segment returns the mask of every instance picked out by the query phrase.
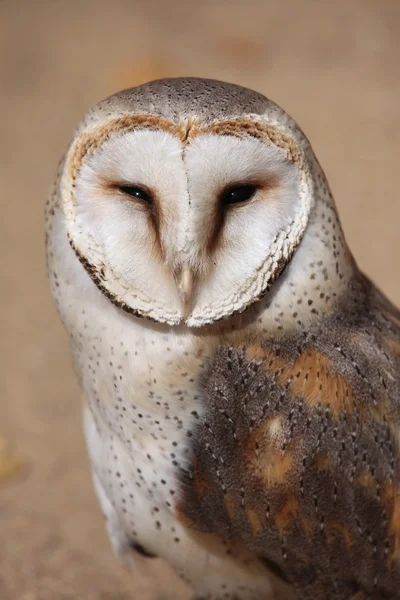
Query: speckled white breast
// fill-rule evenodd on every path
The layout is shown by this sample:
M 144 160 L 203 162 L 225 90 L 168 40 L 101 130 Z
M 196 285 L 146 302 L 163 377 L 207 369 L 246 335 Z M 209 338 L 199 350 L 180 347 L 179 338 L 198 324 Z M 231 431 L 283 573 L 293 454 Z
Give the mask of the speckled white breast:
M 61 317 L 70 337 L 75 367 L 84 389 L 87 402 L 85 409 L 85 432 L 96 491 L 106 517 L 111 540 L 116 551 L 126 542 L 138 543 L 148 551 L 168 560 L 187 583 L 200 592 L 210 594 L 209 598 L 230 597 L 240 587 L 243 599 L 259 598 L 259 589 L 268 594 L 268 576 L 258 563 L 225 547 L 222 541 L 212 540 L 212 553 L 177 519 L 176 508 L 179 495 L 179 471 L 190 466 L 192 430 L 202 411 L 197 394 L 199 378 L 220 337 L 216 332 L 212 335 L 201 335 L 195 330 L 154 324 L 128 315 L 111 304 L 96 287 L 80 264 L 68 243 L 60 214 L 55 206 L 50 230 L 49 253 L 49 272 L 55 300 Z
M 190 438 L 197 407 L 193 382 L 203 363 L 200 357 L 189 356 L 192 350 L 190 339 L 164 339 L 153 332 L 140 333 L 128 324 L 118 330 L 119 335 L 113 344 L 114 333 L 104 334 L 101 340 L 87 332 L 87 344 L 92 347 L 93 353 L 87 348 L 82 350 L 86 361 L 78 359 L 92 416 L 97 428 L 98 443 L 91 436 L 89 448 L 94 467 L 109 496 L 114 502 L 129 535 L 155 553 L 159 552 L 158 543 L 151 549 L 151 532 L 168 528 L 162 521 L 171 520 L 179 485 L 177 479 L 179 468 L 185 468 L 190 451 Z

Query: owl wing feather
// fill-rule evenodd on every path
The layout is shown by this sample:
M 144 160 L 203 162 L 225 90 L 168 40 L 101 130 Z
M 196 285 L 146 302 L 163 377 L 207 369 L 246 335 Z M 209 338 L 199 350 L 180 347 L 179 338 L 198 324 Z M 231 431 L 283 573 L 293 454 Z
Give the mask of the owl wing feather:
M 299 599 L 400 598 L 400 482 L 399 435 L 400 379 L 400 313 L 361 275 L 355 278 L 335 312 L 309 329 L 279 340 L 245 341 L 241 344 L 220 346 L 200 385 L 204 406 L 204 416 L 199 419 L 193 446 L 193 459 L 190 469 L 184 472 L 180 512 L 188 527 L 217 534 L 228 543 L 241 544 L 283 579 L 291 583 Z

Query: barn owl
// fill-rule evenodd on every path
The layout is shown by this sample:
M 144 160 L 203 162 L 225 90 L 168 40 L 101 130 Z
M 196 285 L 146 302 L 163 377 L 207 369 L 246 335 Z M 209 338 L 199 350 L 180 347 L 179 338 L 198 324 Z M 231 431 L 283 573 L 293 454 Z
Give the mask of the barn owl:
M 400 314 L 358 269 L 345 240 L 328 183 L 304 133 L 282 109 L 259 93 L 232 84 L 193 78 L 157 80 L 119 93 L 96 105 L 80 123 L 62 161 L 47 208 L 48 269 L 55 302 L 70 339 L 74 363 L 85 394 L 84 427 L 96 491 L 115 553 L 127 562 L 135 562 L 135 552 L 166 559 L 190 587 L 195 598 L 244 600 L 400 598 L 400 475 L 399 446 L 400 366 Z

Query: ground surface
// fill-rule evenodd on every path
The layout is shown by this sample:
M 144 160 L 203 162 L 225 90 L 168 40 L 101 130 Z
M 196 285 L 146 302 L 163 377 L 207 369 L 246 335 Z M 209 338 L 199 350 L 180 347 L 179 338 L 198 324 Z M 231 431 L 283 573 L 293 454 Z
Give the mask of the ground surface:
M 81 430 L 79 390 L 71 368 L 66 337 L 56 317 L 48 291 L 44 267 L 42 214 L 44 201 L 59 157 L 76 123 L 91 104 L 115 90 L 161 76 L 186 74 L 226 79 L 256 88 L 281 104 L 303 125 L 331 181 L 349 242 L 361 266 L 393 300 L 400 304 L 399 241 L 400 199 L 398 189 L 400 154 L 400 3 L 396 0 L 289 1 L 203 2 L 155 1 L 1 0 L 0 5 L 0 195 L 2 217 L 0 221 L 1 301 L 0 492 L 0 600 L 93 599 L 99 600 L 158 599 L 162 596 L 173 600 L 187 597 L 172 575 L 159 561 L 151 562 L 151 578 L 141 572 L 126 574 L 113 559 L 104 530 L 102 518 L 93 494 Z

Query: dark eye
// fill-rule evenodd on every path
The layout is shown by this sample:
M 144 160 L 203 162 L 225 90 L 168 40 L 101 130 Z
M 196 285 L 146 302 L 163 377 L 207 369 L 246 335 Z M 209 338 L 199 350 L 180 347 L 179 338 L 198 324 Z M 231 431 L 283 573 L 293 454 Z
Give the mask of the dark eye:
M 223 192 L 221 200 L 222 200 L 222 205 L 227 205 L 243 203 L 251 199 L 254 195 L 256 191 L 256 186 L 252 185 L 237 185 L 228 188 Z
M 119 186 L 119 190 L 125 194 L 130 196 L 130 197 L 139 199 L 150 204 L 152 203 L 152 198 L 150 194 L 142 188 L 135 186 Z

